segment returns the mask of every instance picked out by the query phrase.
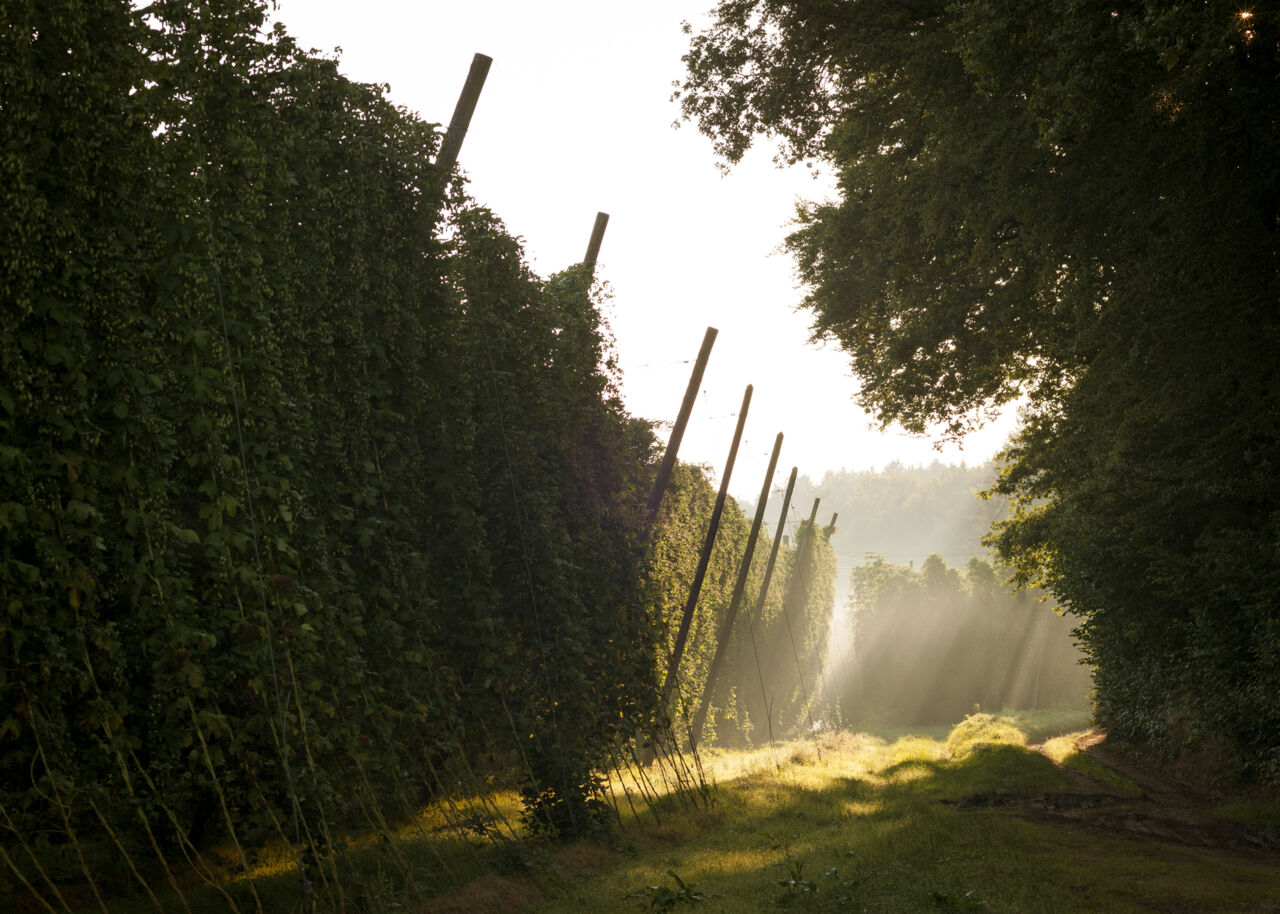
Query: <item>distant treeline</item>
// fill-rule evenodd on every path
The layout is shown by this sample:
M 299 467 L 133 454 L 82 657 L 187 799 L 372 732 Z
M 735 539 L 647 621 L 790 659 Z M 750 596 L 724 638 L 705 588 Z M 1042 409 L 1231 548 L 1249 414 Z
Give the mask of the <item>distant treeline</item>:
M 838 521 L 830 542 L 842 569 L 864 562 L 870 553 L 892 562 L 919 565 L 929 555 L 937 554 L 953 567 L 963 567 L 970 557 L 987 555 L 981 539 L 991 531 L 993 523 L 1007 516 L 1007 502 L 1001 495 L 985 499 L 980 495 L 994 484 L 998 471 L 990 461 L 978 464 L 945 464 L 937 460 L 926 466 L 909 466 L 895 460 L 879 470 L 830 470 L 817 481 L 804 474 L 798 478 L 792 504 L 806 506 L 820 498 L 819 517 L 828 520 L 837 513 Z M 754 510 L 749 501 L 742 502 L 744 512 Z
M 821 516 L 839 513 L 838 526 L 831 543 L 843 567 L 861 563 L 869 552 L 896 563 L 919 565 L 928 555 L 937 554 L 954 567 L 964 567 L 970 557 L 987 552 L 980 542 L 994 522 L 1007 514 L 1004 498 L 983 499 L 978 495 L 994 483 L 997 471 L 990 462 L 973 465 L 934 462 L 927 466 L 908 466 L 896 461 L 879 470 L 827 472 L 818 482 L 802 475 L 797 482 L 795 498 L 799 504 L 810 504 L 815 497 L 821 497 Z
M 997 477 L 992 463 L 949 465 L 937 461 L 927 466 L 906 466 L 895 461 L 881 470 L 828 472 L 818 483 L 805 476 L 797 480 L 795 503 L 806 506 L 819 497 L 821 517 L 839 516 L 829 542 L 848 588 L 849 617 L 838 619 L 837 648 L 847 639 L 852 648 L 835 651 L 826 670 L 812 674 L 829 698 L 821 703 L 824 716 L 838 709 L 841 718 L 855 726 L 889 723 L 906 725 L 955 722 L 978 706 L 995 709 L 1082 705 L 1087 701 L 1091 675 L 1073 638 L 1073 625 L 1037 592 L 1016 593 L 1004 580 L 1011 574 L 986 562 L 983 538 L 1008 513 L 1003 497 L 980 497 Z

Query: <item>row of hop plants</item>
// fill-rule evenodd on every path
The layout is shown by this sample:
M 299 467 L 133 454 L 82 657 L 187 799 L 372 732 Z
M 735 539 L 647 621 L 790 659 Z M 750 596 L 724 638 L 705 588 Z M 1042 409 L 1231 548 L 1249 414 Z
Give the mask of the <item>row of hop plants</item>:
M 533 275 L 504 225 L 431 164 L 439 136 L 432 125 L 387 101 L 382 88 L 343 79 L 334 61 L 301 50 L 258 1 L 4 0 L 0 12 L 0 211 L 0 553 L 0 883 L 55 911 L 168 880 L 178 863 L 216 883 L 201 854 L 215 841 L 230 843 L 246 869 L 250 848 L 272 840 L 304 849 L 305 890 L 343 906 L 335 852 L 351 829 L 392 830 L 397 821 L 494 771 L 523 793 L 525 826 L 566 837 L 590 832 L 609 815 L 602 778 L 626 761 L 620 747 L 654 720 L 660 630 L 644 588 L 643 508 L 655 448 L 650 427 L 624 413 L 590 270 L 579 266 L 546 279 Z
M 823 706 L 827 643 L 835 601 L 836 561 L 830 540 L 835 528 L 819 528 L 797 519 L 794 505 L 786 519 L 778 516 L 780 497 L 774 496 L 764 510 L 768 525 L 762 529 L 754 550 L 741 604 L 716 682 L 707 682 L 725 616 L 729 609 L 752 522 L 733 499 L 727 500 L 689 631 L 670 710 L 676 731 L 684 734 L 704 697 L 709 706 L 702 741 L 738 746 L 762 744 L 772 737 L 783 738 L 810 731 L 816 722 L 833 720 L 830 709 Z M 701 467 L 679 464 L 665 496 L 646 577 L 647 597 L 660 633 L 656 660 L 661 670 L 671 655 L 717 492 Z M 788 542 L 780 547 L 767 592 L 761 595 L 773 536 L 781 522 Z

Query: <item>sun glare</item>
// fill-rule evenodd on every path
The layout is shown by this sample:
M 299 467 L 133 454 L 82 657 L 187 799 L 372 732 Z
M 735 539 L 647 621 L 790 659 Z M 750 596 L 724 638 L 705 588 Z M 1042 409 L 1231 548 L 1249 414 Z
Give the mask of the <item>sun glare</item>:
M 1241 10 L 1237 12 L 1240 21 L 1241 31 L 1246 44 L 1252 43 L 1256 36 L 1256 32 L 1252 25 L 1252 20 L 1254 15 L 1251 10 Z

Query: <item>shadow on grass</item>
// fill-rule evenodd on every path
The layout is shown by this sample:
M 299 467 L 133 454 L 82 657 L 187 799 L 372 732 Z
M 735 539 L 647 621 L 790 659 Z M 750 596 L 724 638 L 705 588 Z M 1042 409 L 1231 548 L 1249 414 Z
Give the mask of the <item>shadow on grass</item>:
M 793 909 L 812 911 L 888 911 L 1125 912 L 1143 910 L 1280 911 L 1280 886 L 1273 861 L 1226 859 L 1209 850 L 1133 839 L 1023 819 L 1007 811 L 1023 795 L 1066 797 L 1080 783 L 1045 755 L 1007 741 L 985 742 L 981 728 L 970 738 L 939 743 L 916 737 L 895 744 L 875 743 L 855 759 L 827 752 L 819 762 L 752 772 L 719 785 L 714 813 L 696 820 L 668 822 L 659 833 L 639 828 L 628 834 L 634 853 L 617 857 L 609 870 L 551 887 L 539 912 L 645 911 L 644 888 L 678 889 L 670 874 L 699 889 L 703 910 L 721 912 Z
M 658 899 L 711 912 L 755 912 L 788 908 L 807 911 L 890 911 L 1123 912 L 1143 910 L 1280 911 L 1276 859 L 1253 862 L 1222 858 L 1206 850 L 1138 840 L 1018 818 L 1000 797 L 1059 795 L 1079 786 L 1079 776 L 1014 740 L 1004 721 L 972 720 L 935 740 L 915 733 L 893 742 L 848 735 L 786 746 L 773 756 L 753 756 L 744 773 L 718 783 L 711 808 L 690 809 L 673 798 L 657 803 L 660 822 L 646 815 L 624 827 L 614 839 L 564 846 L 528 841 L 483 846 L 460 835 L 438 833 L 350 850 L 338 875 L 343 895 L 322 897 L 317 910 L 436 912 L 584 912 L 653 910 Z M 256 880 L 266 911 L 297 911 L 299 892 L 296 872 Z M 225 900 L 205 891 L 192 913 L 228 910 Z M 242 911 L 255 910 L 246 885 L 229 889 Z M 112 911 L 150 910 L 142 905 Z

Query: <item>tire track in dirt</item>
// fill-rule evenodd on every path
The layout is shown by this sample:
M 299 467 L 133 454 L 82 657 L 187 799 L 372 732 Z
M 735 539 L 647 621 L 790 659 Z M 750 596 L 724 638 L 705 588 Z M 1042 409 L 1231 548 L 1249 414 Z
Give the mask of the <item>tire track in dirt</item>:
M 1072 785 L 1070 791 L 1030 794 L 987 792 L 944 803 L 959 809 L 1000 809 L 1029 821 L 1061 827 L 1099 831 L 1130 840 L 1148 841 L 1202 849 L 1220 860 L 1244 863 L 1272 862 L 1280 865 L 1280 827 L 1246 824 L 1227 819 L 1217 812 L 1218 808 L 1240 798 L 1179 779 L 1173 775 L 1138 764 L 1106 744 L 1105 734 L 1090 733 L 1076 741 L 1076 748 L 1113 773 L 1137 786 L 1136 792 L 1099 781 L 1072 767 L 1059 766 Z

